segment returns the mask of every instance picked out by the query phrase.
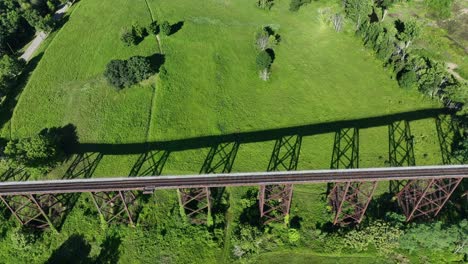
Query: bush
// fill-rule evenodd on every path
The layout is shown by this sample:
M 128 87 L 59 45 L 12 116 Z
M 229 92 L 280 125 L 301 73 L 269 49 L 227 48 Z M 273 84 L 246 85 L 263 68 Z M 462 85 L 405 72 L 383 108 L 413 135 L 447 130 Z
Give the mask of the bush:
M 119 89 L 130 86 L 148 78 L 154 73 L 150 62 L 147 58 L 139 56 L 135 56 L 125 60 L 113 60 L 109 62 L 104 73 L 104 75 L 110 84 L 115 87 Z
M 311 0 L 292 0 L 290 4 L 290 6 L 289 10 L 292 11 L 298 11 L 302 5 L 303 6 L 305 4 L 311 3 Z
M 161 32 L 165 35 L 168 36 L 171 34 L 171 26 L 168 21 L 164 21 L 164 23 L 163 21 L 160 27 Z
M 151 33 L 155 35 L 159 34 L 160 30 L 159 25 L 157 21 L 153 21 L 148 27 L 148 31 Z
M 137 37 L 136 36 L 133 32 L 134 31 L 127 28 L 123 28 L 125 29 L 122 29 L 120 36 L 121 41 L 127 46 L 136 45 L 137 41 Z
M 274 4 L 274 0 L 257 0 L 256 4 L 258 8 L 269 10 Z
M 417 87 L 418 81 L 416 73 L 413 71 L 404 71 L 399 78 L 398 81 L 400 87 L 408 90 Z
M 267 51 L 261 51 L 257 56 L 256 60 L 256 64 L 257 64 L 259 70 L 267 69 L 271 66 L 272 62 L 272 59 L 270 55 Z
M 130 58 L 127 62 L 128 72 L 133 75 L 136 82 L 141 82 L 141 81 L 146 79 L 152 75 L 153 73 L 150 62 L 147 58 L 140 56 L 135 56 Z

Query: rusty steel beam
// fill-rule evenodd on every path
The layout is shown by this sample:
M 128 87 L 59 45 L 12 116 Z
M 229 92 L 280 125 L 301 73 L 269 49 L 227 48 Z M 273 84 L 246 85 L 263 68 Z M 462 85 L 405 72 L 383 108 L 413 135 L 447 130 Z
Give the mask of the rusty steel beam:
M 293 184 L 280 184 L 278 185 L 261 185 L 259 191 L 259 202 L 260 216 L 265 224 L 272 222 L 281 222 L 289 213 L 292 199 L 293 189 Z M 294 135 L 292 136 L 285 136 L 276 140 L 267 170 L 268 171 L 289 171 L 296 170 L 298 163 L 302 141 L 302 136 L 298 135 Z
M 365 182 L 353 181 L 333 183 L 332 189 L 329 195 L 329 202 L 332 207 L 334 214 L 333 225 L 346 225 L 361 222 L 373 195 L 375 189 L 377 185 L 376 181 Z M 349 128 L 347 129 L 342 129 L 337 132 L 336 131 L 331 166 L 332 169 L 348 168 L 358 168 L 359 164 L 359 130 L 356 128 Z
M 64 202 L 66 194 L 31 194 L 29 195 L 20 195 L 0 196 L 0 199 L 5 205 L 20 224 L 25 226 L 43 229 L 50 227 L 56 230 L 57 226 L 60 225 L 63 215 L 67 208 L 67 206 Z
M 410 181 L 401 191 L 398 195 L 398 202 L 402 209 L 408 222 L 415 218 L 422 217 L 428 218 L 437 216 L 450 197 L 462 180 L 462 178 L 450 178 L 446 179 L 436 179 L 417 181 Z
M 136 202 L 137 194 L 133 191 L 118 191 L 114 192 L 91 192 L 91 197 L 99 213 L 103 219 L 108 224 L 113 222 L 118 223 L 125 223 L 134 226 L 136 213 L 134 209 L 136 208 Z
M 210 189 L 206 187 L 203 188 L 196 188 L 182 189 L 178 189 L 181 204 L 184 209 L 185 214 L 190 221 L 195 224 L 206 224 L 210 216 L 211 200 Z

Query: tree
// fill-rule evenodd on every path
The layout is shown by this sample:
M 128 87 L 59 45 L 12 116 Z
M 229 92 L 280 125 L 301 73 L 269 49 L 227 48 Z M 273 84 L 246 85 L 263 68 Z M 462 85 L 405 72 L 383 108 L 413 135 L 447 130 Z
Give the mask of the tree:
M 163 21 L 160 27 L 161 32 L 165 35 L 168 36 L 171 34 L 171 26 L 168 21 L 164 21 L 164 23 Z
M 345 0 L 345 11 L 347 16 L 356 22 L 356 29 L 358 29 L 363 22 L 368 19 L 369 14 L 372 12 L 373 1 L 371 0 Z
M 120 89 L 124 87 L 129 85 L 132 81 L 130 77 L 130 74 L 126 64 L 127 64 L 126 61 L 122 60 L 113 60 L 108 63 L 108 64 L 104 73 L 104 75 L 110 84 L 115 87 Z
M 411 89 L 417 87 L 418 81 L 416 73 L 414 71 L 408 70 L 410 71 L 404 71 L 399 78 L 398 81 L 400 87 L 406 89 Z
M 60 146 L 60 142 L 57 138 L 49 134 L 43 133 L 32 137 L 9 141 L 4 150 L 4 154 L 16 165 L 37 168 L 43 167 L 44 168 L 51 167 L 56 163 L 64 158 L 64 153 Z
M 311 3 L 311 0 L 291 0 L 290 5 L 290 6 L 289 10 L 294 12 L 299 10 L 301 6 L 305 5 L 306 4 Z
M 127 28 L 123 28 L 121 31 L 120 38 L 123 43 L 127 46 L 135 45 L 137 43 L 137 39 L 134 33 L 133 34 L 133 30 Z
M 148 27 L 148 31 L 153 34 L 155 35 L 159 34 L 160 30 L 160 29 L 159 25 L 157 21 L 153 21 Z
M 154 74 L 154 73 L 151 68 L 151 64 L 149 60 L 147 58 L 140 56 L 135 56 L 130 58 L 127 62 L 128 72 L 133 75 L 136 82 L 139 82 L 146 79 L 152 75 Z
M 400 20 L 395 21 L 395 26 L 398 31 L 397 36 L 399 40 L 404 42 L 404 45 L 405 49 L 408 48 L 412 41 L 418 37 L 420 35 L 421 31 L 420 25 L 418 24 L 416 20 L 412 19 L 410 21 L 404 22 Z
M 381 7 L 382 13 L 381 22 L 383 22 L 385 18 L 389 8 L 390 7 L 393 5 L 394 1 L 395 0 L 377 0 L 376 3 L 376 4 L 380 9 Z
M 271 8 L 274 4 L 274 0 L 257 0 L 257 4 L 256 2 L 257 7 L 263 9 L 267 10 L 271 9 Z
M 256 62 L 257 66 L 260 71 L 260 78 L 263 80 L 267 80 L 269 77 L 269 69 L 272 63 L 272 59 L 270 55 L 267 51 L 262 51 L 257 55 Z
M 4 55 L 0 60 L 0 80 L 12 79 L 19 75 L 23 69 L 25 65 L 25 61 L 21 59 L 18 59 L 8 55 Z

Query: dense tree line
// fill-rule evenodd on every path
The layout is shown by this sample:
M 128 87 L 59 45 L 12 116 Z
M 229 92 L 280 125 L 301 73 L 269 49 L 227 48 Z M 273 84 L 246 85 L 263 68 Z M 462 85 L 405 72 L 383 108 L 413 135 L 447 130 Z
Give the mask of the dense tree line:
M 7 53 L 14 53 L 17 48 L 21 45 L 20 41 L 24 38 L 26 38 L 34 33 L 34 29 L 47 32 L 52 30 L 54 26 L 54 20 L 52 19 L 52 15 L 60 4 L 66 2 L 66 0 L 2 0 L 0 3 L 0 55 Z
M 15 81 L 19 75 L 23 70 L 25 66 L 25 61 L 17 58 L 13 56 L 4 54 L 0 59 L 0 106 L 2 105 L 5 99 L 12 89 L 13 89 Z

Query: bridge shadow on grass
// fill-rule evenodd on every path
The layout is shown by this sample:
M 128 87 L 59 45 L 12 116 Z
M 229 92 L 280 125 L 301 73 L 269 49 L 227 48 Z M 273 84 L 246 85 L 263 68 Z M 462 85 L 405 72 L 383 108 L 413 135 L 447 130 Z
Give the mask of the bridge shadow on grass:
M 29 78 L 43 56 L 43 53 L 40 53 L 27 63 L 25 68 L 18 78 L 15 85 L 7 95 L 3 105 L 0 106 L 0 127 L 3 127 L 11 118 L 14 110 L 16 106 L 20 95 L 26 85 Z
M 148 142 L 120 144 L 94 143 L 80 143 L 78 147 L 78 153 L 93 152 L 98 152 L 104 155 L 120 155 L 141 154 L 152 150 L 156 150 L 172 152 L 194 149 L 208 148 L 213 146 L 213 142 L 222 143 L 236 142 L 241 144 L 270 141 L 275 140 L 282 137 L 295 135 L 300 136 L 309 136 L 336 132 L 348 128 L 362 129 L 383 126 L 385 126 L 399 120 L 405 120 L 410 121 L 434 118 L 442 114 L 452 114 L 446 109 L 427 109 L 382 116 L 340 121 L 328 122 L 322 123 L 281 128 L 250 132 L 236 133 L 221 135 L 205 136 L 167 141 Z

